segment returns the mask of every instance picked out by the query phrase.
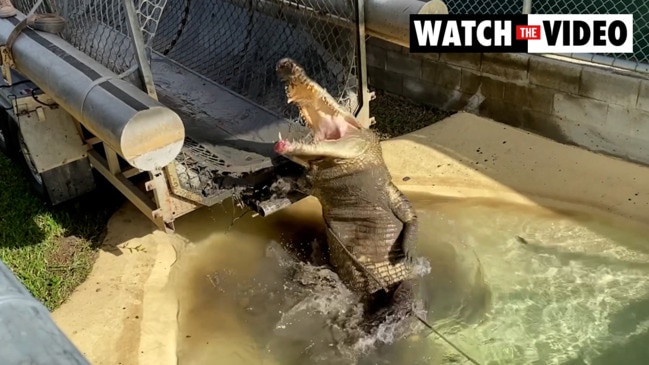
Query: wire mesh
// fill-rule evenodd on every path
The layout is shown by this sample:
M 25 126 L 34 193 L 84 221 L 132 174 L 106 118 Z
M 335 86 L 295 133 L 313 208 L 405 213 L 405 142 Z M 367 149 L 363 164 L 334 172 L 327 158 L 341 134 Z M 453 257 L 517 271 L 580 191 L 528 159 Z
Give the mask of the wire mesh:
M 304 125 L 296 107 L 287 104 L 283 86 L 273 68 L 280 58 L 290 57 L 298 61 L 314 79 L 328 90 L 343 105 L 354 113 L 360 108 L 358 14 L 358 2 L 352 0 L 129 0 L 134 2 L 148 53 L 156 52 L 210 81 L 230 89 L 269 111 L 292 122 Z M 62 15 L 67 21 L 63 38 L 75 47 L 117 74 L 133 71 L 137 64 L 133 42 L 129 35 L 124 0 L 45 0 L 36 12 L 53 12 Z M 241 177 L 240 173 L 229 173 L 225 157 L 216 155 L 199 143 L 200 139 L 188 134 L 183 149 L 176 159 L 175 171 L 180 193 L 190 192 L 182 196 L 205 201 L 214 196 L 222 195 L 223 182 Z M 38 0 L 14 0 L 14 6 L 26 14 Z M 134 73 L 124 79 L 139 85 L 138 74 Z
M 122 0 L 45 0 L 35 12 L 39 13 L 50 12 L 62 15 L 67 21 L 62 37 L 72 45 L 115 73 L 121 74 L 127 71 L 132 71 L 137 65 L 133 43 L 128 35 L 127 16 Z M 138 17 L 142 25 L 141 29 L 146 41 L 150 42 L 154 36 L 160 16 L 167 0 L 143 0 L 136 2 Z M 38 0 L 14 0 L 15 7 L 23 13 L 28 13 Z M 139 81 L 134 73 L 124 79 L 135 83 Z
M 587 1 L 563 0 L 551 1 L 553 2 L 537 1 L 532 1 L 532 13 L 545 14 L 633 14 L 634 18 L 634 30 L 633 34 L 634 44 L 634 54 L 624 54 L 602 53 L 598 55 L 610 57 L 610 61 L 593 59 L 594 62 L 603 63 L 612 63 L 619 59 L 629 61 L 635 64 L 636 68 L 640 63 L 645 64 L 649 63 L 649 32 L 649 3 L 644 0 L 617 1 L 607 0 Z
M 357 1 L 348 0 L 135 0 L 136 7 L 145 43 L 155 50 L 203 76 L 228 88 L 289 119 L 298 120 L 296 109 L 286 105 L 282 86 L 274 71 L 274 65 L 281 57 L 291 57 L 299 61 L 318 82 L 328 89 L 331 94 L 352 111 L 359 107 L 357 18 Z M 74 46 L 114 72 L 120 74 L 136 66 L 134 47 L 128 33 L 126 12 L 122 0 L 45 0 L 36 12 L 56 12 L 66 18 L 67 24 L 62 37 Z M 37 0 L 14 0 L 14 6 L 25 14 L 36 4 Z
M 645 36 L 649 33 L 649 3 L 645 0 L 562 0 L 547 1 L 531 0 L 531 14 L 634 14 L 634 54 L 622 54 L 604 53 L 596 54 L 589 58 L 591 62 L 613 65 L 644 72 L 649 72 L 649 37 Z M 481 1 L 445 0 L 450 14 L 518 14 L 523 12 L 523 1 L 497 1 L 493 0 Z M 567 55 L 576 58 L 585 58 L 578 55 Z M 618 64 L 619 60 L 627 61 Z
M 282 57 L 290 57 L 300 62 L 311 76 L 353 113 L 359 105 L 357 15 L 356 0 L 298 0 L 290 3 L 283 0 L 179 0 L 169 3 L 162 16 L 156 36 L 152 43 L 154 50 L 192 71 L 245 97 L 249 100 L 293 122 L 304 124 L 296 107 L 287 103 L 283 84 L 276 75 L 275 65 Z M 186 146 L 177 158 L 179 165 L 190 167 L 176 169 L 180 186 L 198 196 L 215 196 L 220 190 L 214 186 L 238 180 L 237 185 L 243 184 L 242 173 L 228 173 L 227 163 L 215 166 L 209 162 L 215 158 L 204 158 L 205 148 L 188 136 Z M 214 157 L 219 161 L 223 156 Z
M 157 35 L 152 45 L 154 49 L 186 67 L 291 120 L 298 120 L 297 109 L 287 105 L 282 85 L 274 72 L 275 62 L 284 57 L 291 57 L 299 61 L 312 76 L 353 112 L 358 105 L 357 60 L 356 2 L 351 0 L 300 0 L 290 3 L 283 0 L 179 0 L 170 3 L 162 17 Z

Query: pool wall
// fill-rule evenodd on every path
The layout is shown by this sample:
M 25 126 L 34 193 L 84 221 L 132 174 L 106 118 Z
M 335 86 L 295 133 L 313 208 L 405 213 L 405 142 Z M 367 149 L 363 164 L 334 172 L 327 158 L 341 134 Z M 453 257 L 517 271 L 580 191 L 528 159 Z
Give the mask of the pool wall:
M 432 106 L 447 110 L 464 110 L 534 132 L 559 142 L 577 145 L 592 151 L 604 153 L 643 164 L 649 164 L 649 75 L 612 68 L 567 58 L 522 54 L 478 53 L 410 54 L 407 48 L 377 39 L 367 41 L 367 60 L 370 86 Z

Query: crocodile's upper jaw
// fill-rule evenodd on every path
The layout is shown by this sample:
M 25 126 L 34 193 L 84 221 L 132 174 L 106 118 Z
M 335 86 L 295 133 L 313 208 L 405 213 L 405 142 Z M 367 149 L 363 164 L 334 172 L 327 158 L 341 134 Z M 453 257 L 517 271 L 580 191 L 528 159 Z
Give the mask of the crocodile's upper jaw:
M 350 113 L 341 111 L 339 105 L 331 105 L 334 101 L 327 95 L 325 90 L 315 91 L 314 88 L 322 88 L 318 84 L 309 79 L 303 68 L 292 59 L 284 58 L 279 61 L 276 66 L 276 74 L 287 83 L 288 102 L 297 104 L 308 126 L 312 130 L 315 143 L 323 141 L 337 141 L 362 128 L 358 120 Z

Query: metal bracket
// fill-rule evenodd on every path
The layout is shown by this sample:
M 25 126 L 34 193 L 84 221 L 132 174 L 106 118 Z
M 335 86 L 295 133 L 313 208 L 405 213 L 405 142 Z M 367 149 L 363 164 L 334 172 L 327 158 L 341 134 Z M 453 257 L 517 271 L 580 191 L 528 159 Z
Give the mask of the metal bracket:
M 4 79 L 9 86 L 13 85 L 12 84 L 12 80 L 11 69 L 16 67 L 12 57 L 9 49 L 5 46 L 0 46 L 0 54 L 2 65 L 2 74 Z
M 26 17 L 17 24 L 7 38 L 6 44 L 0 47 L 2 63 L 2 73 L 5 80 L 10 87 L 12 85 L 11 68 L 15 68 L 15 63 L 12 52 L 13 45 L 18 37 L 25 28 L 31 27 L 37 30 L 52 33 L 57 33 L 63 31 L 66 22 L 63 18 L 55 14 L 32 14 L 35 9 L 40 5 L 40 1 L 30 12 Z
M 43 107 L 40 107 L 40 106 L 35 109 L 38 119 L 40 122 L 44 122 L 46 119 L 45 113 Z
M 17 24 L 12 31 L 8 37 L 5 45 L 1 47 L 0 51 L 2 54 L 2 70 L 3 76 L 8 85 L 12 86 L 11 68 L 15 68 L 15 63 L 12 52 L 12 47 L 20 33 L 28 26 L 28 18 L 25 18 Z

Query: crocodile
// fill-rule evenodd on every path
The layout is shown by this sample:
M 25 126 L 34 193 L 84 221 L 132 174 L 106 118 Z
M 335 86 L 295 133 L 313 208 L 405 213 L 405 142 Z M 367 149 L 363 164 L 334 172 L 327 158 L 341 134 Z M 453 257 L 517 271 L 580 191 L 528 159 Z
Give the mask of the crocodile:
M 282 58 L 276 65 L 276 73 L 284 83 L 288 103 L 296 104 L 310 132 L 307 140 L 291 141 L 280 136 L 274 147 L 276 152 L 305 166 L 305 172 L 299 187 L 306 193 L 317 198 L 321 205 L 327 234 L 328 263 L 347 287 L 359 296 L 365 306 L 369 319 L 375 323 L 392 313 L 405 314 L 411 309 L 414 300 L 413 281 L 415 276 L 412 269 L 414 247 L 417 237 L 417 219 L 415 211 L 406 197 L 394 184 L 383 158 L 379 137 L 370 127 L 362 124 L 353 114 L 346 110 L 320 85 L 309 77 L 303 68 L 294 59 Z

